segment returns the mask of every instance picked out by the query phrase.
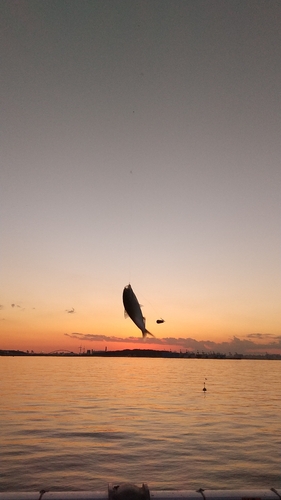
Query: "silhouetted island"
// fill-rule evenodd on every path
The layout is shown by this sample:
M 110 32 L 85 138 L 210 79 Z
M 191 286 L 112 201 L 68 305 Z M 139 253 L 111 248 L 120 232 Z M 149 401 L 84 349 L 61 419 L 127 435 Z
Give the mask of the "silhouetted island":
M 281 354 L 271 354 L 267 353 L 263 354 L 242 354 L 236 353 L 232 355 L 230 352 L 229 354 L 210 352 L 188 352 L 190 351 L 182 352 L 183 351 L 178 352 L 165 350 L 143 349 L 128 349 L 111 351 L 106 349 L 102 351 L 88 350 L 78 353 L 66 350 L 58 350 L 47 353 L 43 352 L 38 353 L 33 351 L 9 350 L 0 350 L 0 356 L 41 356 L 84 357 L 124 357 L 169 358 L 192 359 L 213 359 L 224 360 L 222 359 L 235 360 L 249 359 L 258 360 L 281 360 Z

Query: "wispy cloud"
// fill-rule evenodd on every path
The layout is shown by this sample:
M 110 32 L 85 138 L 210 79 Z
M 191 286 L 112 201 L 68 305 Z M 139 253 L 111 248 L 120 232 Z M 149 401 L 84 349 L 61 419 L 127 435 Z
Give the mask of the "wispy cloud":
M 75 338 L 81 340 L 86 340 L 91 342 L 95 341 L 98 342 L 102 341 L 111 342 L 118 342 L 122 343 L 126 342 L 131 342 L 133 341 L 138 342 L 138 340 L 139 339 L 130 337 L 126 339 L 118 337 L 112 336 L 101 335 L 89 334 L 85 334 L 77 332 L 75 332 L 70 334 L 66 333 L 64 335 L 69 337 L 71 338 Z
M 170 349 L 170 345 L 175 349 L 179 349 L 197 352 L 208 352 L 233 353 L 239 353 L 243 354 L 250 353 L 268 352 L 272 351 L 276 352 L 281 350 L 281 335 L 261 334 L 256 333 L 250 334 L 245 338 L 241 339 L 235 336 L 228 341 L 220 342 L 216 342 L 209 340 L 197 340 L 193 338 L 176 338 L 172 337 L 164 338 L 147 338 L 144 345 L 142 338 L 138 337 L 132 337 L 124 338 L 112 336 L 89 334 L 85 334 L 77 332 L 69 333 L 64 334 L 71 338 L 89 342 L 98 342 L 136 344 L 144 346 L 149 344 L 164 349 Z M 251 338 L 258 340 L 258 342 L 254 342 Z
M 69 314 L 71 314 L 75 313 L 75 309 L 73 307 L 70 309 L 66 309 L 65 311 Z
M 12 308 L 19 308 L 22 312 L 26 309 L 21 306 L 21 305 L 13 303 L 11 305 Z
M 277 339 L 281 340 L 281 335 L 274 335 L 270 333 L 252 333 L 250 334 L 249 334 L 245 337 L 252 339 L 264 340 L 269 339 L 271 338 L 276 340 Z

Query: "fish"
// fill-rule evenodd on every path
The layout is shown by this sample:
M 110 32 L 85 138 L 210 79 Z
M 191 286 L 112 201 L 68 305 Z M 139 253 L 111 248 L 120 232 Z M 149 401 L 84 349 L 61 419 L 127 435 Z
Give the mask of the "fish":
M 125 311 L 125 315 L 129 316 L 135 324 L 141 331 L 144 339 L 148 334 L 154 337 L 154 335 L 146 329 L 145 323 L 145 319 L 142 314 L 141 307 L 135 294 L 130 284 L 128 284 L 123 290 L 123 303 Z

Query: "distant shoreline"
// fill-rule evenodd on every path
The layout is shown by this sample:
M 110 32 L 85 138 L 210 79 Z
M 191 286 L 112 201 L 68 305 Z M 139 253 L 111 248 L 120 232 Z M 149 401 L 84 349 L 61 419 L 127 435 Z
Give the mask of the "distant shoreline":
M 80 357 L 84 358 L 95 357 L 125 357 L 158 358 L 197 359 L 239 360 L 247 359 L 256 360 L 281 360 L 281 354 L 241 354 L 235 353 L 235 355 L 219 353 L 177 352 L 163 350 L 143 349 L 129 349 L 109 351 L 109 350 L 100 351 L 88 350 L 82 353 L 76 353 L 64 350 L 59 350 L 48 353 L 42 352 L 39 353 L 31 351 L 11 350 L 0 350 L 0 356 L 27 356 L 32 357 L 36 356 L 59 357 Z

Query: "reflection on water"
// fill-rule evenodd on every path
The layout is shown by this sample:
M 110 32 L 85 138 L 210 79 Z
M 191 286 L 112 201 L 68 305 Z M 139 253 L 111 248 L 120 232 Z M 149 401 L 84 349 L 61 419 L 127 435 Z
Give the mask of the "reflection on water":
M 0 357 L 1 393 L 1 446 L 0 491 L 63 490 L 95 490 L 105 488 L 108 482 L 130 481 L 136 483 L 148 482 L 150 489 L 196 489 L 200 487 L 214 489 L 281 488 L 281 425 L 280 412 L 281 390 L 280 383 L 281 361 L 113 358 Z M 205 378 L 207 391 L 202 391 Z

